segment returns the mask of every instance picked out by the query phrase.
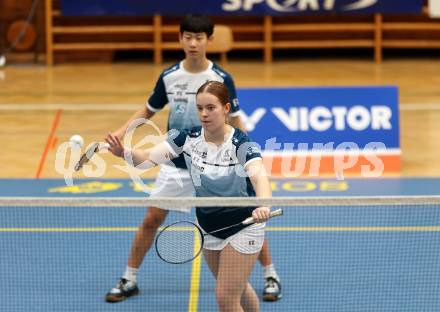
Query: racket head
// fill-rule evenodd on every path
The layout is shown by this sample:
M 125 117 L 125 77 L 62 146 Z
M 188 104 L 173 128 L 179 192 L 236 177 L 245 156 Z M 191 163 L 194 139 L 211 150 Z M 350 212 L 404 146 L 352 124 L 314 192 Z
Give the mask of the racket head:
M 75 171 L 79 171 L 83 166 L 85 164 L 90 160 L 94 153 L 96 153 L 99 149 L 99 143 L 95 142 L 97 143 L 93 143 L 80 158 L 75 167 L 74 166 Z
M 155 242 L 155 250 L 160 259 L 171 264 L 183 264 L 192 261 L 201 254 L 204 242 L 204 236 L 202 231 L 198 225 L 190 221 L 177 221 L 163 228 L 156 237 Z

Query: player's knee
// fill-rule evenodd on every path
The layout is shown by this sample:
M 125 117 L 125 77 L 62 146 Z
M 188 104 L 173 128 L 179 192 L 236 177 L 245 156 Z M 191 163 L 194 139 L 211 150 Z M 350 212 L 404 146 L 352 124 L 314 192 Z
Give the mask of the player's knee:
M 218 286 L 216 289 L 216 297 L 218 305 L 220 311 L 232 311 L 234 306 L 238 303 L 239 303 L 239 298 L 236 298 L 230 290 L 229 292 L 227 287 Z
M 146 220 L 145 221 L 142 226 L 144 231 L 153 230 L 157 230 L 161 224 L 160 220 L 156 218 L 150 218 Z
M 164 217 L 161 215 L 152 214 L 148 214 L 147 218 L 144 221 L 142 225 L 142 227 L 144 231 L 153 230 L 155 231 L 160 227 L 164 220 Z

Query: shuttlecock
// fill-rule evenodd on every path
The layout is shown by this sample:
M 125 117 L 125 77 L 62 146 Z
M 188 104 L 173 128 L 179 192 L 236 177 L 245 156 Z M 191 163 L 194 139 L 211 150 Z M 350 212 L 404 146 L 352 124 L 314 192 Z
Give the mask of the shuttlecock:
M 73 148 L 80 148 L 84 145 L 84 141 L 82 137 L 79 135 L 72 135 L 69 141 L 70 143 Z

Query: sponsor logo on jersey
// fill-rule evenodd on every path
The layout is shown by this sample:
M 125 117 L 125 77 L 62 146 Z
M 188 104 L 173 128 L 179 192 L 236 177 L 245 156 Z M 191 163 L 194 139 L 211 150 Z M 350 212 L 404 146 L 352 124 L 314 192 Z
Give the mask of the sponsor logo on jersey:
M 180 90 L 184 91 L 188 89 L 188 83 L 183 83 L 185 84 L 176 84 L 173 86 L 177 89 L 181 89 Z
M 231 156 L 231 152 L 228 148 L 228 150 L 225 150 L 222 156 L 221 161 L 222 162 L 229 162 L 233 160 Z

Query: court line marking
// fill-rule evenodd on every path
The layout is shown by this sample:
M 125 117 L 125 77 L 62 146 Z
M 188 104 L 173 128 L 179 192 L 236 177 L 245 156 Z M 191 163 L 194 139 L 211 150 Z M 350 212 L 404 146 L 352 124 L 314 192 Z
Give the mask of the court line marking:
M 263 156 L 268 157 L 298 156 L 332 156 L 340 156 L 347 155 L 356 156 L 379 155 L 401 155 L 401 149 L 397 148 L 370 149 L 361 149 L 359 148 L 357 149 L 348 150 L 344 149 L 320 150 L 306 150 L 302 149 L 300 150 L 286 150 L 288 149 L 280 150 L 267 150 L 262 152 Z
M 68 111 L 77 111 L 88 110 L 92 111 L 117 110 L 126 110 L 130 111 L 139 109 L 142 104 L 106 104 L 102 103 L 100 104 L 0 104 L 0 110 L 19 110 L 17 111 L 26 110 L 40 110 L 44 111 L 49 110 L 55 110 L 60 109 Z
M 136 227 L 100 227 L 78 228 L 57 228 L 53 227 L 43 228 L 14 228 L 0 228 L 0 232 L 27 232 L 32 233 L 39 232 L 43 233 L 48 232 L 50 233 L 71 232 L 75 233 L 76 232 L 80 233 L 85 232 L 134 232 L 139 229 Z
M 280 231 L 295 232 L 440 232 L 440 226 L 370 226 L 348 227 L 338 227 L 324 226 L 322 227 L 273 227 L 266 230 L 276 232 Z
M 436 110 L 440 110 L 440 103 L 428 103 L 426 104 L 400 104 L 399 106 L 400 110 L 407 111 L 419 111 Z
M 56 129 L 57 129 L 60 122 L 61 116 L 61 115 L 63 111 L 62 109 L 58 109 L 55 116 L 47 141 L 37 169 L 36 175 L 36 179 L 38 179 L 41 177 L 42 173 L 46 160 L 47 156 L 52 145 L 55 137 Z
M 266 227 L 265 230 L 269 232 L 348 232 L 440 232 L 440 225 L 438 226 L 366 226 L 344 227 L 331 226 L 301 227 Z M 58 228 L 54 227 L 42 228 L 33 228 L 8 227 L 4 228 L 0 228 L 0 232 L 7 233 L 17 233 L 21 232 L 28 233 L 39 233 L 37 232 L 45 233 L 76 232 L 80 233 L 85 232 L 134 232 L 139 229 L 136 227 L 96 227 L 74 228 L 64 228 L 62 227 Z M 182 232 L 188 229 L 182 228 Z
M 203 257 L 199 256 L 193 260 L 192 265 L 190 284 L 190 290 L 188 306 L 188 312 L 197 312 L 198 308 L 200 281 L 202 258 Z M 194 229 L 195 234 L 194 237 L 194 244 L 193 253 L 196 254 L 200 250 L 201 244 L 197 231 L 199 230 Z
M 81 111 L 85 110 L 90 111 L 105 111 L 109 110 L 120 111 L 130 111 L 139 109 L 143 105 L 142 103 L 136 104 L 131 103 L 123 104 L 109 104 L 101 103 L 99 104 L 0 104 L 0 110 L 8 111 L 12 111 L 17 110 L 17 111 L 28 110 L 56 110 L 60 109 L 68 111 Z M 427 104 L 419 103 L 407 103 L 405 104 L 399 104 L 399 110 L 404 111 L 419 111 L 436 110 L 440 110 L 440 103 L 425 103 Z

